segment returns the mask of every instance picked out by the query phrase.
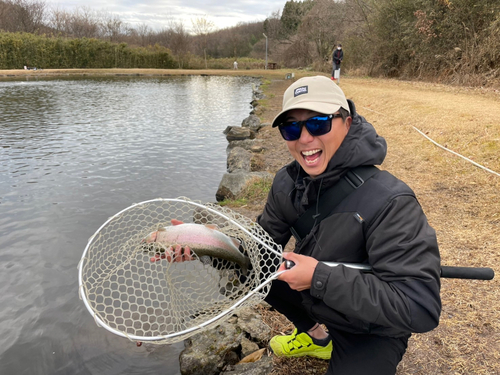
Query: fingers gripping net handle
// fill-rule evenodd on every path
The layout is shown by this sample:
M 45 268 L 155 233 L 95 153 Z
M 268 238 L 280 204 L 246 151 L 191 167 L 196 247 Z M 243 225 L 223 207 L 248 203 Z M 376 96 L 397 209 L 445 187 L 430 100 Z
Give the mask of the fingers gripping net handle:
M 282 260 L 281 249 L 258 224 L 231 210 L 214 204 L 202 204 L 183 198 L 173 199 L 156 199 L 132 205 L 107 220 L 89 240 L 79 265 L 79 292 L 85 305 L 98 324 L 115 334 L 137 341 L 146 341 L 165 344 L 181 341 L 204 329 L 215 327 L 228 317 L 234 309 L 259 303 L 266 295 Z M 241 243 L 240 252 L 250 260 L 248 270 L 244 270 L 237 262 L 213 256 L 198 256 L 193 249 L 189 261 L 183 261 L 182 254 L 169 256 L 169 247 L 175 245 L 188 246 L 189 244 L 148 243 L 145 239 L 160 228 L 170 228 L 172 219 L 190 223 L 216 225 L 220 232 Z

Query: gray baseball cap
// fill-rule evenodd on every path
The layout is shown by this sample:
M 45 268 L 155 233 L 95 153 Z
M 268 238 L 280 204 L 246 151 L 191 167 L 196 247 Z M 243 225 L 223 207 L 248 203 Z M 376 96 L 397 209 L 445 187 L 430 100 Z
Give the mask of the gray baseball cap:
M 329 78 L 322 76 L 315 76 L 311 77 L 305 77 L 300 79 L 295 82 L 285 91 L 283 99 L 282 111 L 273 119 L 272 126 L 277 127 L 283 120 L 283 115 L 288 111 L 294 109 L 305 109 L 325 114 L 332 114 L 343 108 L 349 112 L 349 106 L 345 95 L 339 86 Z

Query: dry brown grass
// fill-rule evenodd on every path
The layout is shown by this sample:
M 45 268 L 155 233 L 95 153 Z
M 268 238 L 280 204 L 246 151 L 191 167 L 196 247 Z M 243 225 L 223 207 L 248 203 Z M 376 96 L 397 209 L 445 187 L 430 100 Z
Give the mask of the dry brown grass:
M 440 144 L 496 172 L 500 172 L 500 96 L 497 91 L 383 80 L 346 79 L 341 84 L 347 96 L 355 100 L 359 112 L 369 119 L 389 143 L 389 152 L 384 167 L 408 183 L 415 191 L 431 224 L 437 231 L 443 265 L 449 265 L 498 267 L 500 255 L 500 177 L 487 172 L 458 157 L 435 146 L 414 130 L 415 126 Z M 500 374 L 500 324 L 499 320 L 500 298 L 498 279 L 491 281 L 478 281 L 442 279 L 442 294 L 443 308 L 439 327 L 430 333 L 416 335 L 411 339 L 408 351 L 399 369 L 399 374 Z

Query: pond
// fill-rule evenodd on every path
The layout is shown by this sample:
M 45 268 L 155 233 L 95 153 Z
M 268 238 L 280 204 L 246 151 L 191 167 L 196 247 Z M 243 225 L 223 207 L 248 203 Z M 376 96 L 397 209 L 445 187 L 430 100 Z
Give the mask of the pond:
M 172 198 L 183 196 L 202 201 L 215 201 L 215 194 L 226 168 L 226 141 L 223 131 L 227 126 L 239 126 L 251 109 L 252 85 L 259 83 L 256 79 L 241 77 L 140 77 L 29 79 L 0 81 L 0 329 L 0 365 L 4 374 L 179 374 L 178 356 L 183 347 L 182 343 L 168 346 L 140 347 L 97 326 L 78 296 L 77 265 L 89 238 L 109 217 L 134 203 L 156 198 Z

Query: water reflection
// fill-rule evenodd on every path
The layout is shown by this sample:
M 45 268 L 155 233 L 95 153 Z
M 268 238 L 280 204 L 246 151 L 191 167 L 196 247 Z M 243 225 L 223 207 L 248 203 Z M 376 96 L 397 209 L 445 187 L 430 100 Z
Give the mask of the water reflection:
M 222 131 L 229 125 L 239 125 L 250 109 L 252 79 L 225 77 L 55 79 L 0 82 L 0 330 L 0 365 L 4 374 L 178 374 L 178 353 L 184 345 L 140 347 L 97 327 L 77 296 L 77 264 L 88 239 L 107 218 L 133 203 L 159 197 L 187 196 L 196 200 L 213 201 L 217 187 L 226 168 L 226 141 Z

